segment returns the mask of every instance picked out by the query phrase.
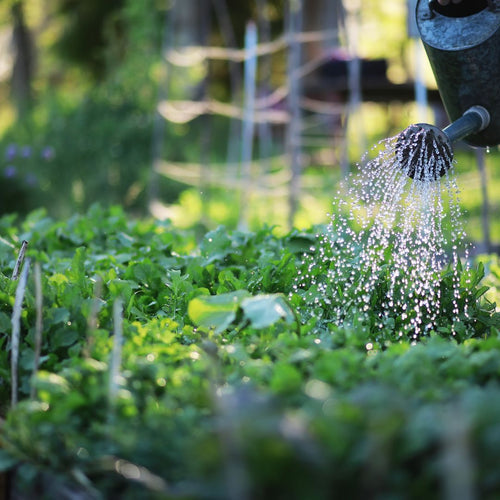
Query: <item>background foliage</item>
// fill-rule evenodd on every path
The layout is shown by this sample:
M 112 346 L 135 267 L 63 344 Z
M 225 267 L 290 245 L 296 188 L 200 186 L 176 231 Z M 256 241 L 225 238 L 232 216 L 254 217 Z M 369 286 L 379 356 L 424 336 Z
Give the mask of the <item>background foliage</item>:
M 25 1 L 11 0 L 0 5 L 0 29 L 6 44 L 14 26 L 13 5 L 22 5 L 25 25 L 31 37 L 32 70 L 30 106 L 16 109 L 10 72 L 15 54 L 6 50 L 2 59 L 3 72 L 0 83 L 0 153 L 4 156 L 0 170 L 3 174 L 1 212 L 25 212 L 42 205 L 53 215 L 66 215 L 86 209 L 96 200 L 106 204 L 121 203 L 135 213 L 145 213 L 151 200 L 151 178 L 154 134 L 158 128 L 156 108 L 169 71 L 162 57 L 162 48 L 168 38 L 180 36 L 167 21 L 173 4 L 164 0 L 96 2 L 54 1 L 48 6 L 38 0 Z M 357 13 L 359 55 L 368 58 L 384 57 L 388 62 L 388 77 L 393 83 L 412 81 L 415 63 L 414 42 L 407 37 L 405 1 L 382 3 L 364 0 L 356 11 L 353 4 L 345 8 Z M 161 136 L 162 157 L 170 161 L 208 164 L 213 179 L 230 179 L 237 174 L 223 167 L 232 138 L 228 119 L 203 117 L 188 124 L 165 124 Z M 153 184 L 159 198 L 169 209 L 164 213 L 179 225 L 187 226 L 202 218 L 211 228 L 223 222 L 233 227 L 237 222 L 234 208 L 238 203 L 238 191 L 211 184 L 191 186 L 183 182 L 159 176 Z M 341 148 L 332 136 L 325 147 L 305 148 L 301 206 L 295 224 L 302 226 L 323 222 L 340 175 L 339 158 Z M 364 149 L 385 136 L 397 133 L 416 120 L 414 105 L 394 102 L 387 104 L 363 103 L 356 126 L 348 126 L 348 157 L 351 164 L 358 160 Z M 242 47 L 246 21 L 265 13 L 273 39 L 283 35 L 287 3 L 276 0 L 263 2 L 248 2 L 236 8 L 228 2 L 228 13 L 236 47 Z M 457 159 L 468 231 L 473 240 L 481 239 L 481 192 L 474 154 L 467 149 L 458 151 Z M 262 220 L 286 225 L 287 195 L 281 187 L 262 192 L 254 188 L 249 199 L 250 223 L 255 228 Z M 221 61 L 210 64 L 208 84 L 211 95 L 226 102 L 242 97 L 231 95 L 230 67 Z M 203 44 L 226 45 L 228 34 L 221 27 L 219 19 L 212 10 Z M 280 52 L 273 57 L 270 83 L 272 90 L 285 82 L 287 52 Z M 201 92 L 199 75 L 195 72 L 170 83 L 170 97 L 180 96 L 187 80 Z M 487 158 L 490 194 L 497 191 L 498 154 L 494 150 Z M 497 199 L 490 199 L 492 234 L 498 236 Z M 288 173 L 288 159 L 281 157 L 273 161 L 270 171 Z M 282 146 L 283 131 L 277 131 L 274 153 Z M 341 45 L 348 46 L 348 34 L 341 23 Z M 49 162 L 39 156 L 48 146 L 53 152 Z M 427 65 L 426 78 L 429 87 L 435 85 Z M 19 152 L 14 159 L 7 153 L 14 145 Z M 20 153 L 32 150 L 29 160 Z

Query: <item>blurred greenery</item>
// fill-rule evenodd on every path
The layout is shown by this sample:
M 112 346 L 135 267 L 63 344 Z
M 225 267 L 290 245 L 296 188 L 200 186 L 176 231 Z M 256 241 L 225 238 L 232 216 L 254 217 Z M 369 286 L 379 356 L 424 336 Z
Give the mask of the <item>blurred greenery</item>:
M 55 217 L 83 211 L 97 201 L 107 205 L 119 203 L 135 214 L 145 214 L 153 193 L 164 205 L 154 214 L 170 218 L 181 227 L 203 223 L 210 228 L 222 223 L 234 228 L 238 222 L 238 210 L 241 194 L 235 187 L 239 170 L 225 165 L 229 148 L 239 144 L 239 136 L 232 135 L 229 119 L 205 115 L 188 123 L 157 123 L 156 107 L 160 98 L 183 99 L 188 87 L 200 97 L 208 91 L 211 96 L 226 102 L 231 99 L 228 64 L 220 61 L 192 68 L 173 71 L 162 59 L 162 46 L 167 38 L 179 35 L 165 23 L 174 3 L 166 0 L 115 0 L 104 3 L 97 1 L 54 0 L 49 6 L 40 0 L 20 1 L 9 0 L 0 5 L 0 33 L 7 38 L 12 27 L 12 6 L 17 3 L 23 7 L 26 26 L 31 35 L 36 57 L 32 87 L 32 106 L 19 116 L 11 92 L 9 70 L 0 74 L 0 147 L 1 163 L 0 212 L 25 213 L 42 205 Z M 342 156 L 347 157 L 352 169 L 365 150 L 384 137 L 395 134 L 418 119 L 415 104 L 397 102 L 380 104 L 365 102 L 347 124 L 346 143 L 331 136 L 336 132 L 328 125 L 323 127 L 320 144 L 313 146 L 304 144 L 301 204 L 294 223 L 299 227 L 325 222 L 340 178 Z M 358 12 L 350 4 L 345 7 L 358 14 L 359 55 L 369 58 L 384 57 L 388 62 L 388 78 L 395 83 L 412 80 L 415 70 L 415 42 L 407 37 L 405 1 L 401 0 L 389 3 L 361 0 Z M 252 186 L 248 186 L 248 224 L 254 228 L 265 222 L 287 228 L 289 187 L 283 182 L 276 187 L 266 186 L 265 173 L 288 175 L 288 159 L 281 156 L 284 146 L 284 131 L 276 126 L 271 153 L 277 155 L 270 167 L 261 161 Z M 482 196 L 475 156 L 470 149 L 458 149 L 456 156 L 466 232 L 472 241 L 482 240 L 481 210 Z M 162 176 L 151 177 L 154 146 L 167 161 L 209 165 L 207 170 L 194 182 Z M 500 240 L 499 201 L 495 198 L 500 182 L 500 156 L 496 148 L 486 157 L 491 210 L 491 236 L 494 241 Z M 247 2 L 236 7 L 227 3 L 236 46 L 242 47 L 246 20 L 258 17 L 258 2 Z M 285 1 L 268 0 L 263 14 L 270 24 L 271 36 L 275 38 L 283 34 Z M 273 56 L 270 84 L 273 89 L 284 83 L 287 62 L 282 51 Z M 212 12 L 205 43 L 224 46 L 228 33 L 221 30 L 219 17 Z M 436 86 L 426 61 L 425 78 L 429 87 Z M 4 55 L 2 68 L 13 64 L 12 56 Z M 159 134 L 159 146 L 152 143 L 155 132 Z M 254 157 L 259 160 L 259 146 L 256 141 Z M 208 74 L 208 89 L 204 87 L 203 78 Z M 428 122 L 436 119 L 428 109 Z M 343 45 L 349 42 L 343 32 Z M 306 121 L 315 118 L 305 113 Z

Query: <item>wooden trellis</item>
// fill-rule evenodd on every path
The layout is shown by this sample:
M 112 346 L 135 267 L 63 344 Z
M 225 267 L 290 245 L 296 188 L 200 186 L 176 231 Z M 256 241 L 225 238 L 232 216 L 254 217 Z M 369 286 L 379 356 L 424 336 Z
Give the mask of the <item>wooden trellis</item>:
M 270 193 L 274 196 L 287 196 L 289 200 L 289 222 L 292 226 L 301 193 L 300 184 L 302 168 L 302 136 L 313 126 L 318 126 L 314 121 L 303 123 L 302 116 L 303 110 L 324 115 L 341 113 L 344 108 L 338 105 L 328 105 L 303 96 L 301 90 L 301 80 L 323 64 L 328 57 L 327 51 L 305 62 L 301 54 L 303 46 L 314 43 L 336 45 L 340 31 L 336 28 L 307 31 L 302 30 L 303 16 L 302 1 L 289 1 L 285 33 L 273 40 L 269 40 L 269 29 L 262 23 L 247 27 L 247 46 L 242 48 L 210 46 L 187 42 L 186 34 L 179 43 L 174 32 L 176 23 L 183 13 L 175 11 L 182 2 L 177 2 L 168 14 L 165 27 L 166 33 L 163 51 L 167 77 L 158 98 L 157 116 L 150 197 L 157 207 L 156 177 L 160 175 L 182 181 L 189 185 L 200 185 L 203 179 L 210 185 L 220 185 L 223 177 L 223 184 L 242 193 L 240 207 L 240 227 L 245 228 L 247 224 L 246 207 L 257 186 L 259 194 Z M 232 154 L 228 150 L 228 160 L 224 168 L 226 175 L 205 175 L 204 171 L 221 172 L 221 165 L 211 164 L 181 164 L 164 159 L 162 144 L 165 122 L 188 124 L 199 117 L 211 115 L 224 116 L 231 120 L 232 137 L 228 139 L 233 148 Z M 230 68 L 232 79 L 232 102 L 219 102 L 204 93 L 182 99 L 173 97 L 169 90 L 170 83 L 168 79 L 173 72 L 208 65 L 212 61 L 226 61 Z M 262 65 L 266 65 L 265 70 L 270 73 L 271 56 L 281 53 L 289 60 L 287 74 L 284 84 L 262 95 L 258 91 L 255 73 Z M 271 152 L 270 125 L 285 127 L 287 140 L 283 146 L 283 152 L 273 156 Z M 224 0 L 214 0 L 213 5 L 226 34 L 226 43 L 234 43 L 234 35 L 231 31 Z M 284 159 L 291 169 L 283 175 L 269 174 L 269 167 L 259 171 L 258 166 Z M 257 134 L 261 142 L 268 145 L 259 149 L 260 159 L 256 162 L 250 145 Z M 277 176 L 287 180 L 278 190 L 274 180 Z M 246 79 L 238 76 L 239 68 L 235 65 L 243 65 Z M 241 89 L 241 82 L 245 83 L 243 100 L 237 96 Z M 262 40 L 258 40 L 259 26 L 264 35 Z M 239 154 L 235 154 L 234 147 L 239 144 Z M 315 142 L 306 138 L 305 145 Z M 253 28 L 253 42 L 249 33 Z

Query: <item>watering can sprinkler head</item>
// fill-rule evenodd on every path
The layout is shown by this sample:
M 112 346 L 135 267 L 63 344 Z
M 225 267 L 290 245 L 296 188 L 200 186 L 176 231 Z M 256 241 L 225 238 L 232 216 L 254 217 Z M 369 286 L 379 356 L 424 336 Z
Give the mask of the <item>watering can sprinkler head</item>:
M 433 125 L 425 123 L 418 123 L 408 127 L 398 135 L 396 142 L 395 154 L 399 168 L 405 174 L 412 179 L 420 181 L 436 181 L 446 173 L 448 163 L 441 161 L 439 163 L 435 161 L 431 164 L 425 160 L 431 158 L 442 158 L 451 159 L 453 155 L 450 141 L 441 129 Z
M 422 181 L 435 181 L 444 176 L 451 164 L 453 157 L 453 151 L 452 144 L 469 136 L 481 132 L 490 124 L 490 114 L 483 106 L 472 106 L 459 118 L 442 130 L 436 126 L 425 123 L 420 123 L 412 125 L 399 134 L 396 143 L 396 154 L 400 167 L 410 178 Z

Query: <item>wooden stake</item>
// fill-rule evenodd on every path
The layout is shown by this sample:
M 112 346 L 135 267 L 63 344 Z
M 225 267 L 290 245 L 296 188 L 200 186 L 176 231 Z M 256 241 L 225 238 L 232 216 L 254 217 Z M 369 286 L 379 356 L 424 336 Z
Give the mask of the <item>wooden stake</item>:
M 288 224 L 291 229 L 294 225 L 295 216 L 299 206 L 300 190 L 300 183 L 302 170 L 301 159 L 301 127 L 302 115 L 300 105 L 300 100 L 302 92 L 300 77 L 297 73 L 299 71 L 301 60 L 301 45 L 296 40 L 296 35 L 302 31 L 303 15 L 303 9 L 302 0 L 296 0 L 289 3 L 289 9 L 287 15 L 287 32 L 290 42 L 288 61 L 287 75 L 289 91 L 287 102 L 290 113 L 290 120 L 287 131 L 287 151 L 290 161 L 291 177 L 290 181 L 289 204 L 289 219 Z
M 240 202 L 238 228 L 242 230 L 248 230 L 248 207 L 252 190 L 251 165 L 253 154 L 253 144 L 255 124 L 255 108 L 256 86 L 257 62 L 256 48 L 257 46 L 257 30 L 254 22 L 250 21 L 247 25 L 245 35 L 245 47 L 247 55 L 244 66 L 244 113 L 242 133 L 241 156 L 240 191 Z
M 111 354 L 109 389 L 109 398 L 111 406 L 113 407 L 118 390 L 118 383 L 120 372 L 122 356 L 123 330 L 123 305 L 122 300 L 118 299 L 114 301 L 113 310 L 114 331 L 113 342 L 113 349 Z
M 23 240 L 19 253 L 18 258 L 15 265 L 11 279 L 12 280 L 16 280 L 19 276 L 20 270 L 22 266 L 28 244 L 27 240 Z

